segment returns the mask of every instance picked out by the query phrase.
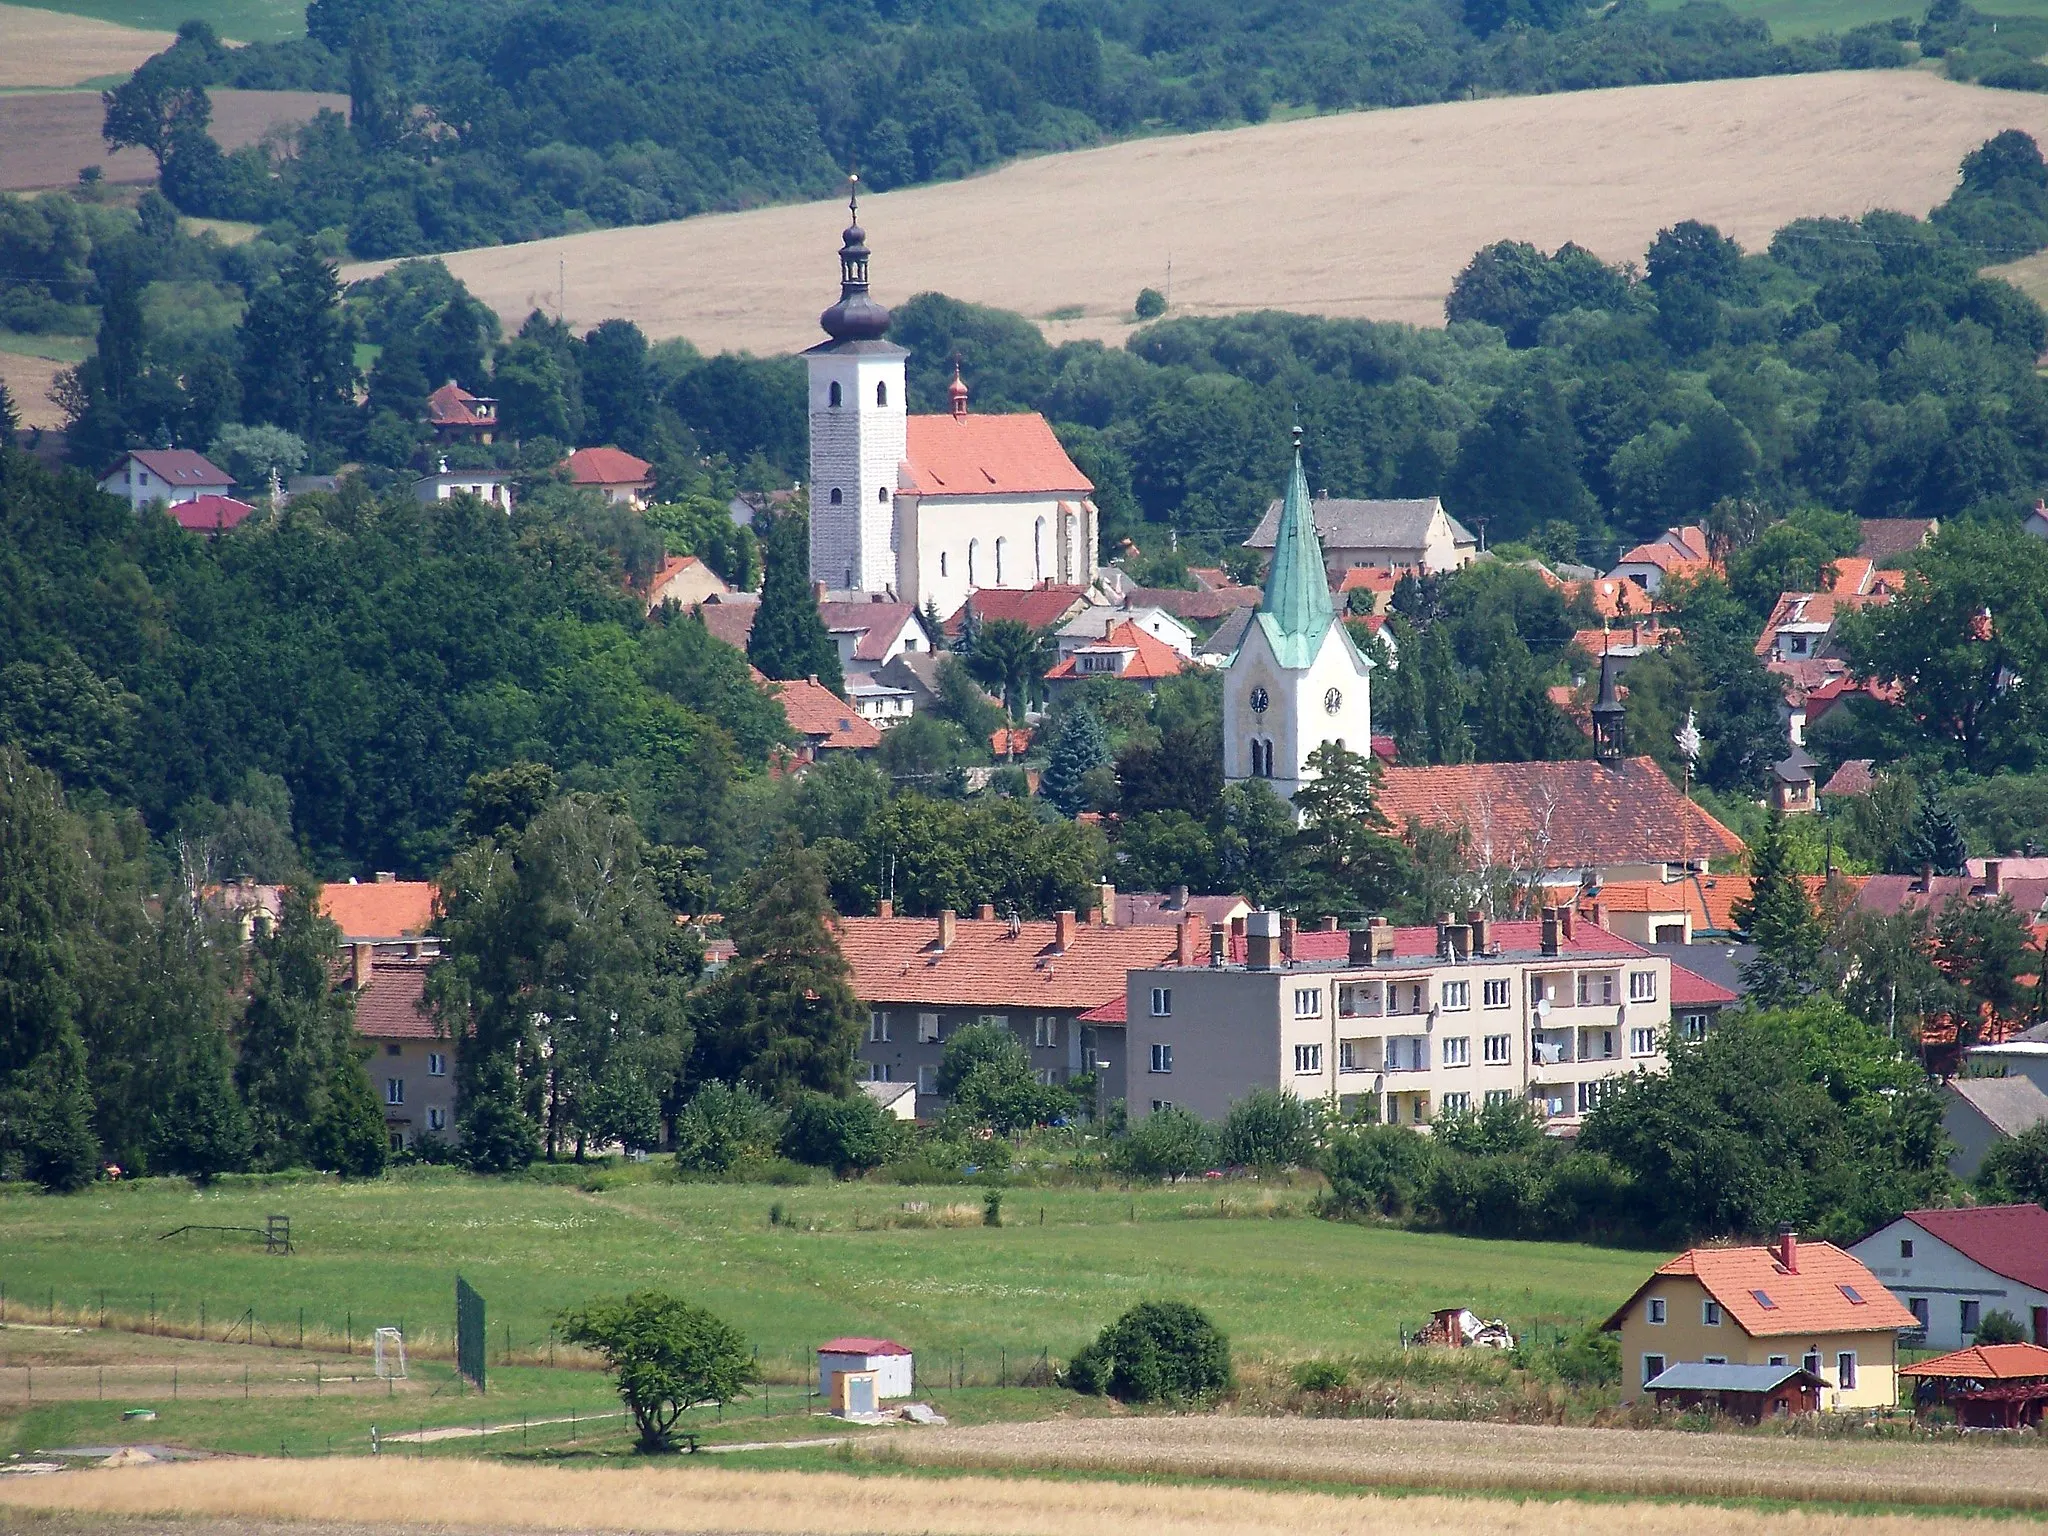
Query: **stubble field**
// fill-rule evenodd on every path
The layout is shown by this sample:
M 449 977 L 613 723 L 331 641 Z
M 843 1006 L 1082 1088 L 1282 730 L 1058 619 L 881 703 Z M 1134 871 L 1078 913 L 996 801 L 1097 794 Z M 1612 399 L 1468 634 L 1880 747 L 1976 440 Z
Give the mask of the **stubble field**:
M 146 30 L 112 21 L 11 4 L 0 4 L 0 89 L 73 86 L 88 80 L 130 72 L 150 56 L 168 46 L 174 39 L 169 31 Z
M 1451 281 L 1477 248 L 1499 238 L 1529 239 L 1548 249 L 1572 239 L 1611 260 L 1639 259 L 1656 230 L 1686 216 L 1710 220 L 1754 248 L 1790 218 L 1891 207 L 1922 215 L 1952 189 L 1961 157 L 1995 132 L 2015 126 L 2048 140 L 2048 96 L 1953 84 L 1927 72 L 1895 70 L 1630 88 L 1337 115 L 1196 135 L 1159 138 L 1025 161 L 969 181 L 890 192 L 862 202 L 878 293 L 886 303 L 929 289 L 1039 317 L 1049 337 L 1123 338 L 1140 287 L 1168 288 L 1177 314 L 1214 314 L 1262 307 L 1438 325 Z M 537 304 L 553 310 L 564 287 L 567 317 L 580 328 L 614 314 L 635 320 L 652 337 L 684 336 L 702 348 L 787 353 L 815 341 L 815 315 L 833 296 L 843 204 L 816 202 L 457 253 L 447 264 L 513 327 Z

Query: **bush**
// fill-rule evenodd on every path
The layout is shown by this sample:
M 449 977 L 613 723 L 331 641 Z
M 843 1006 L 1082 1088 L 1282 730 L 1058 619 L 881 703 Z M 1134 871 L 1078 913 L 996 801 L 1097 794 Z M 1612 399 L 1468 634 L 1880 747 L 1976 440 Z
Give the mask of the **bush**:
M 1317 1359 L 1298 1363 L 1292 1371 L 1292 1378 L 1296 1388 L 1311 1392 L 1326 1392 L 1340 1389 L 1349 1382 L 1350 1370 L 1340 1362 L 1323 1359 Z
M 804 1094 L 790 1112 L 781 1134 L 782 1155 L 800 1163 L 829 1168 L 842 1177 L 884 1165 L 895 1155 L 903 1139 L 899 1124 L 862 1092 L 843 1099 L 820 1093 Z
M 675 1161 L 678 1171 L 725 1174 L 742 1162 L 762 1159 L 774 1154 L 779 1127 L 774 1111 L 750 1087 L 713 1080 L 702 1084 L 676 1119 L 675 1134 Z
M 1318 1163 L 1330 1187 L 1323 1203 L 1324 1214 L 1344 1216 L 1373 1215 L 1393 1217 L 1407 1214 L 1414 1208 L 1433 1156 L 1428 1140 L 1400 1126 L 1363 1126 L 1335 1135 L 1324 1149 Z
M 1596 1325 L 1589 1325 L 1568 1339 L 1548 1346 L 1531 1346 L 1526 1339 L 1514 1352 L 1513 1362 L 1538 1375 L 1582 1387 L 1612 1385 L 1621 1380 L 1620 1336 L 1602 1330 Z
M 1224 1119 L 1219 1140 L 1223 1162 L 1270 1171 L 1310 1163 L 1316 1154 L 1315 1111 L 1309 1103 L 1295 1095 L 1262 1086 L 1231 1106 Z
M 1127 1311 L 1070 1361 L 1066 1380 L 1074 1390 L 1094 1395 L 1108 1395 L 1126 1402 L 1192 1402 L 1213 1398 L 1230 1387 L 1232 1372 L 1227 1340 L 1201 1311 L 1185 1302 L 1145 1302 Z
M 1983 1314 L 1971 1342 L 1978 1345 L 2026 1343 L 2030 1341 L 2024 1326 L 2012 1313 L 2001 1310 Z
M 727 1403 L 745 1394 L 745 1385 L 757 1378 L 750 1348 L 740 1331 L 709 1311 L 659 1292 L 643 1291 L 619 1299 L 599 1302 L 562 1315 L 563 1336 L 568 1342 L 588 1346 L 603 1355 L 639 1431 L 639 1449 L 653 1453 L 669 1449 L 675 1419 L 699 1402 Z
M 1164 315 L 1167 309 L 1166 299 L 1160 291 L 1150 287 L 1140 289 L 1134 304 L 1134 313 L 1138 320 L 1152 320 Z
M 1209 1166 L 1214 1142 L 1208 1127 L 1193 1113 L 1176 1107 L 1156 1111 L 1137 1123 L 1112 1151 L 1111 1162 L 1118 1170 L 1142 1177 L 1178 1179 Z
M 1999 1142 L 1989 1150 L 1979 1171 L 1976 1182 L 1979 1196 L 1988 1203 L 2048 1203 L 2048 1122 Z

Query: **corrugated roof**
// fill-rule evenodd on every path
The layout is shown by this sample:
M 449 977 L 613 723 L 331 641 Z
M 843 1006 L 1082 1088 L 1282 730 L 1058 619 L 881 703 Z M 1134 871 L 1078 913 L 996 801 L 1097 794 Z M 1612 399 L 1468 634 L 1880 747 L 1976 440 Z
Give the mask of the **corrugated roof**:
M 327 883 L 320 892 L 320 912 L 338 925 L 346 939 L 355 942 L 416 937 L 430 933 L 438 887 L 431 881 L 388 881 L 369 883 Z
M 1071 461 L 1043 416 L 1034 412 L 1013 414 L 915 415 L 907 419 L 907 456 L 900 479 L 900 490 L 926 497 L 1044 494 L 1089 495 L 1095 486 Z
M 1694 1248 L 1665 1263 L 1608 1321 L 1607 1328 L 1619 1328 L 1630 1307 L 1661 1277 L 1692 1276 L 1720 1303 L 1727 1317 L 1753 1338 L 1832 1332 L 1889 1332 L 1920 1327 L 1918 1320 L 1858 1259 L 1827 1242 L 1801 1242 L 1797 1246 L 1798 1273 L 1786 1272 L 1771 1247 Z M 1850 1300 L 1850 1290 L 1862 1300 Z
M 1811 1386 L 1826 1386 L 1825 1380 L 1797 1365 L 1763 1365 L 1693 1362 L 1678 1362 L 1644 1385 L 1649 1391 L 1672 1390 L 1724 1391 L 1761 1393 L 1772 1391 L 1791 1378 L 1804 1377 Z
M 1967 1208 L 1908 1211 L 1903 1217 L 1992 1272 L 2042 1290 L 2048 1290 L 2048 1209 L 2031 1203 Z
M 1129 971 L 1169 962 L 1175 953 L 1179 931 L 1173 926 L 1114 927 L 1076 922 L 1073 941 L 1063 953 L 1057 949 L 1057 924 L 1040 921 L 1022 922 L 1013 936 L 1006 920 L 955 918 L 953 943 L 943 951 L 938 950 L 939 922 L 936 918 L 849 917 L 838 923 L 838 943 L 852 970 L 854 990 L 863 1002 L 1074 1011 L 1096 1008 L 1122 994 Z

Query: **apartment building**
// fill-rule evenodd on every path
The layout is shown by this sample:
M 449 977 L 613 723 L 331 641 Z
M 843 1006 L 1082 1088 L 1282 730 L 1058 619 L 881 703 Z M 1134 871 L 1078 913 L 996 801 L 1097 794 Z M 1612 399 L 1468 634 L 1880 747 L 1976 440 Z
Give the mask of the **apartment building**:
M 1173 1105 L 1213 1120 L 1256 1087 L 1279 1088 L 1305 1098 L 1334 1098 L 1344 1112 L 1415 1127 L 1503 1100 L 1523 1100 L 1559 1132 L 1573 1128 L 1617 1078 L 1638 1070 L 1664 1071 L 1674 968 L 1669 960 L 1583 920 L 1568 907 L 1546 909 L 1540 920 L 1490 921 L 1480 916 L 1428 927 L 1394 927 L 1381 920 L 1349 932 L 1284 933 L 1278 913 L 1252 912 L 1240 948 L 1227 928 L 1212 928 L 1206 964 L 1178 960 L 1131 971 L 1127 994 L 1128 1106 L 1134 1119 Z

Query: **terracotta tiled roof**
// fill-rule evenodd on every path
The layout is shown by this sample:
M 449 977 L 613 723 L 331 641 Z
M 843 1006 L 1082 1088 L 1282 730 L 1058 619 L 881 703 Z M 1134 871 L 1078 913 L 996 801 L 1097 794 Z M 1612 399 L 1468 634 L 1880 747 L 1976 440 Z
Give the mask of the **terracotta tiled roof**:
M 1938 527 L 1938 521 L 1929 519 L 1862 519 L 1860 525 L 1862 539 L 1857 553 L 1874 561 L 1888 561 L 1921 547 Z
M 913 1351 L 901 1344 L 888 1339 L 857 1337 L 842 1337 L 831 1340 L 817 1347 L 817 1353 L 871 1356 L 909 1356 Z
M 819 602 L 820 617 L 828 632 L 858 634 L 853 654 L 855 660 L 879 662 L 906 625 L 915 622 L 915 607 L 909 603 L 842 600 Z
M 1115 901 L 1115 920 L 1121 926 L 1176 924 L 1190 914 L 1200 916 L 1206 924 L 1224 922 L 1250 909 L 1249 901 L 1241 895 L 1187 895 L 1184 905 L 1174 892 L 1117 891 Z
M 1693 1276 L 1719 1302 L 1727 1316 L 1752 1338 L 1821 1333 L 1882 1332 L 1918 1328 L 1918 1320 L 1859 1260 L 1828 1242 L 1800 1242 L 1797 1246 L 1797 1274 L 1786 1272 L 1770 1247 L 1693 1248 L 1660 1266 L 1635 1296 L 1664 1276 Z M 1633 1296 L 1606 1324 L 1615 1329 L 1637 1298 Z M 1843 1288 L 1852 1289 L 1861 1300 L 1853 1302 Z
M 1077 1015 L 1079 1022 L 1106 1024 L 1128 1024 L 1127 994 L 1120 990 L 1114 998 L 1098 1007 Z
M 429 881 L 389 881 L 368 883 L 328 883 L 320 889 L 320 911 L 339 926 L 345 938 L 354 941 L 416 937 L 431 932 L 437 886 Z
M 991 736 L 991 751 L 995 757 L 1022 756 L 1027 752 L 1033 739 L 1033 732 L 1030 728 L 1014 727 L 1003 727 L 993 732 Z
M 652 464 L 614 446 L 580 448 L 569 455 L 563 463 L 573 484 L 593 486 L 638 486 L 650 482 Z
M 1496 861 L 1536 858 L 1542 832 L 1541 868 L 1553 870 L 1605 864 L 1670 862 L 1732 856 L 1743 851 L 1741 839 L 1705 811 L 1683 797 L 1650 757 L 1636 757 L 1610 767 L 1591 760 L 1387 768 L 1380 787 L 1379 807 L 1397 829 L 1412 820 L 1441 827 L 1465 826 L 1474 838 L 1489 841 Z
M 189 531 L 214 534 L 234 528 L 255 511 L 253 506 L 228 496 L 209 493 L 169 507 L 168 514 L 181 527 Z
M 1899 1368 L 1899 1375 L 1927 1378 L 1990 1380 L 2048 1378 L 2048 1348 L 2026 1343 L 1973 1346 Z
M 1655 600 L 1638 584 L 1625 578 L 1603 577 L 1589 580 L 1567 583 L 1562 590 L 1568 603 L 1575 601 L 1581 592 L 1587 593 L 1594 612 L 1603 619 L 1613 619 L 1646 616 L 1654 610 Z
M 1905 1218 L 1991 1272 L 2040 1290 L 2048 1290 L 2048 1210 L 2034 1203 L 1951 1209 L 1908 1210 Z
M 493 425 L 492 417 L 478 413 L 473 407 L 483 401 L 451 381 L 432 392 L 426 399 L 426 410 L 429 423 L 436 426 L 466 426 Z
M 1046 673 L 1047 680 L 1068 680 L 1078 677 L 1109 674 L 1082 673 L 1077 662 L 1083 654 L 1105 650 L 1129 650 L 1134 653 L 1121 671 L 1112 675 L 1122 680 L 1149 681 L 1178 675 L 1187 665 L 1176 651 L 1127 620 L 1113 627 L 1102 641 L 1077 649 Z
M 882 737 L 878 728 L 858 715 L 854 708 L 813 679 L 797 679 L 767 685 L 782 706 L 791 728 L 821 749 L 861 750 L 879 746 Z
M 1593 901 L 1611 912 L 1690 913 L 1695 933 L 1731 933 L 1736 931 L 1733 909 L 1750 898 L 1753 884 L 1748 875 L 1711 873 L 1677 881 L 1628 881 L 1603 883 Z M 1828 881 L 1819 875 L 1800 876 L 1810 901 L 1820 901 Z M 1837 874 L 1834 878 L 1842 888 L 1853 894 L 1867 877 Z
M 1025 589 L 985 588 L 976 590 L 943 626 L 949 637 L 961 634 L 970 615 L 976 624 L 1007 620 L 1017 622 L 1034 631 L 1050 629 L 1065 621 L 1085 599 L 1084 588 L 1047 584 Z
M 1219 592 L 1238 588 L 1242 586 L 1221 567 L 1201 567 L 1189 566 L 1188 573 L 1206 591 Z
M 439 1035 L 434 1019 L 424 1006 L 424 982 L 433 962 L 425 959 L 387 959 L 380 957 L 375 960 L 368 986 L 356 995 L 356 1033 L 367 1039 L 432 1039 Z
M 1674 962 L 1671 966 L 1670 1003 L 1672 1007 L 1725 1005 L 1737 1001 L 1737 994 L 1730 989 L 1710 980 L 1687 968 Z
M 1070 460 L 1043 416 L 1034 412 L 1013 414 L 913 415 L 907 421 L 907 456 L 899 482 L 901 490 L 928 497 L 1030 494 L 1089 495 L 1095 487 Z
M 1347 569 L 1339 580 L 1336 589 L 1339 594 L 1347 594 L 1354 590 L 1364 590 L 1377 594 L 1390 594 L 1400 579 L 1400 573 L 1388 567 L 1372 566 L 1355 566 Z
M 1657 538 L 1632 548 L 1620 557 L 1616 565 L 1643 564 L 1655 566 L 1668 576 L 1711 567 L 1712 563 L 1704 530 L 1695 524 L 1668 530 Z
M 1039 921 L 1022 923 L 1014 938 L 1006 921 L 956 918 L 952 945 L 938 951 L 939 919 L 855 917 L 839 921 L 838 942 L 853 972 L 853 988 L 863 1002 L 1074 1011 L 1093 1009 L 1123 994 L 1129 970 L 1167 963 L 1176 952 L 1179 930 L 1174 926 L 1117 927 L 1076 923 L 1073 941 L 1063 953 L 1056 951 L 1057 924 Z
M 1821 788 L 1820 793 L 1824 795 L 1868 795 L 1875 786 L 1874 759 L 1861 759 L 1844 761 Z
M 1637 654 L 1677 642 L 1682 634 L 1677 627 L 1661 623 L 1654 614 L 1646 619 L 1634 620 L 1607 628 L 1593 628 L 1574 632 L 1574 643 L 1590 658 L 1597 659 L 1605 654 Z
M 742 651 L 746 649 L 752 625 L 759 608 L 759 599 L 747 596 L 735 595 L 699 604 L 697 611 L 713 637 Z
M 131 450 L 130 457 L 172 487 L 180 489 L 198 489 L 208 487 L 231 487 L 234 483 L 231 475 L 217 467 L 196 451 L 180 449 Z
M 1998 899 L 1981 878 L 1965 874 L 1958 876 L 1935 875 L 1929 883 L 1932 889 L 1924 889 L 1921 875 L 1874 875 L 1865 878 L 1855 903 L 1857 909 L 1889 916 L 1910 908 L 1929 906 L 1938 910 L 1953 899 L 1992 901 Z M 2009 897 L 2023 919 L 2039 913 L 2048 901 L 2048 879 L 2002 877 L 1999 894 Z

